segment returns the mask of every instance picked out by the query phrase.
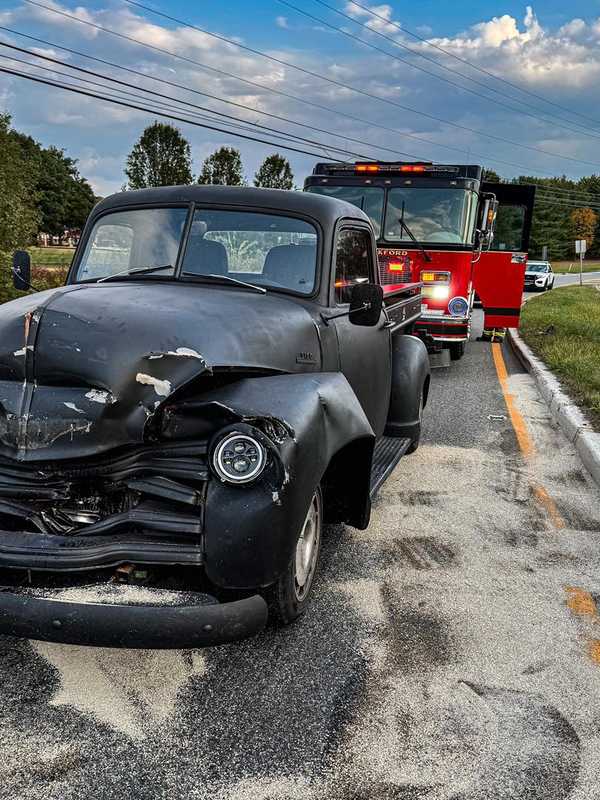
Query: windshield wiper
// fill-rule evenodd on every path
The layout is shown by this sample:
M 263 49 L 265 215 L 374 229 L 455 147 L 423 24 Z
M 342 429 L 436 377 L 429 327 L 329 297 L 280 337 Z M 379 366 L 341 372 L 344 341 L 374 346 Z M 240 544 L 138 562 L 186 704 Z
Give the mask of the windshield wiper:
M 145 274 L 149 274 L 169 269 L 173 270 L 175 268 L 170 264 L 165 264 L 167 265 L 134 268 L 133 270 L 127 270 L 103 277 L 97 281 L 97 283 L 106 282 L 121 277 Z
M 408 225 L 404 220 L 405 210 L 405 201 L 402 202 L 402 214 L 399 220 L 398 220 L 401 226 L 401 237 L 403 228 L 408 234 L 411 240 L 418 246 L 422 253 L 426 262 L 431 262 L 432 260 L 428 253 L 426 251 L 422 243 L 418 241 L 411 230 Z
M 206 280 L 218 283 L 229 283 L 255 291 L 262 294 L 266 294 L 267 292 L 266 288 L 255 285 L 227 275 L 206 274 L 202 274 L 184 271 L 182 274 L 185 276 L 191 277 L 201 280 L 199 281 Z

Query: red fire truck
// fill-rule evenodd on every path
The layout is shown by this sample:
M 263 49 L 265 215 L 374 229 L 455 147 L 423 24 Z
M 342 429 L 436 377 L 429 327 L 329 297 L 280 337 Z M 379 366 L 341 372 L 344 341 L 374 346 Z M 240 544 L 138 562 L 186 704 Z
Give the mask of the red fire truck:
M 414 284 L 422 284 L 422 315 L 415 323 L 414 333 L 423 338 L 431 352 L 449 348 L 452 360 L 461 358 L 470 333 L 473 302 L 476 294 L 482 303 L 485 314 L 484 329 L 489 330 L 518 326 L 535 189 L 531 186 L 483 182 L 482 166 L 377 161 L 366 163 L 319 163 L 305 182 L 305 190 L 344 199 L 358 206 L 370 217 L 377 236 L 380 280 L 387 295 Z

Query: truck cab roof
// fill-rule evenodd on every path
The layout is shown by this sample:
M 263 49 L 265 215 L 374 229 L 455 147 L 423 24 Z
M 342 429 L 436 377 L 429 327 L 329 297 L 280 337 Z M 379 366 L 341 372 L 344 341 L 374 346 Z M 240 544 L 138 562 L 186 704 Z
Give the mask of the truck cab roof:
M 163 187 L 129 191 L 114 194 L 106 198 L 95 207 L 88 221 L 88 225 L 105 212 L 119 208 L 140 206 L 190 204 L 242 207 L 246 209 L 261 210 L 272 212 L 283 212 L 309 217 L 320 224 L 325 229 L 336 224 L 339 219 L 347 217 L 369 223 L 369 217 L 354 205 L 337 199 L 296 191 L 242 187 L 202 185 Z

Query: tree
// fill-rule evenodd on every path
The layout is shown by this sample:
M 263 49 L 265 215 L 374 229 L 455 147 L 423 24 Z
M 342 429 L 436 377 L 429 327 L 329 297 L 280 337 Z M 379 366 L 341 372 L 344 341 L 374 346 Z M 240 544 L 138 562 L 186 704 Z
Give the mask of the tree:
M 577 208 L 572 211 L 570 217 L 573 229 L 574 239 L 585 239 L 589 250 L 593 242 L 598 222 L 598 215 L 590 208 L 585 207 L 583 208 Z
M 29 245 L 37 230 L 38 214 L 36 207 L 36 170 L 23 156 L 20 146 L 10 129 L 10 116 L 3 113 L 0 117 L 0 199 L 0 252 L 8 253 L 13 250 Z
M 87 180 L 77 174 L 77 177 L 73 176 L 69 184 L 65 207 L 65 218 L 69 223 L 64 227 L 80 229 L 83 228 L 89 214 L 99 198 L 95 196 L 92 188 Z
M 52 235 L 61 235 L 65 229 L 82 228 L 96 200 L 91 186 L 78 172 L 76 160 L 65 155 L 64 151 L 53 146 L 42 148 L 40 144 L 25 134 L 11 131 L 12 140 L 18 144 L 22 155 L 35 175 L 35 187 L 39 217 L 39 230 Z
M 240 152 L 237 149 L 223 146 L 206 158 L 203 164 L 202 170 L 198 178 L 198 184 L 204 184 L 223 185 L 242 186 L 246 184 L 243 174 L 243 170 Z
M 128 156 L 125 171 L 128 181 L 128 188 L 133 189 L 162 186 L 191 184 L 193 180 L 191 168 L 191 152 L 189 143 L 177 128 L 169 124 L 157 122 L 146 128 Z
M 489 182 L 498 183 L 502 182 L 500 175 L 495 171 L 491 169 L 483 169 L 483 180 Z
M 292 190 L 293 186 L 293 174 L 288 160 L 276 153 L 265 158 L 255 175 L 254 184 L 256 187 Z

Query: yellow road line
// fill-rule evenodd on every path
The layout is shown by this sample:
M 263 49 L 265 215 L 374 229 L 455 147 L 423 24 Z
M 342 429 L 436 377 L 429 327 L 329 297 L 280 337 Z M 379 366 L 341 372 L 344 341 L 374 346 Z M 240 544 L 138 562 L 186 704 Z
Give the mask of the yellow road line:
M 564 588 L 567 594 L 567 605 L 573 613 L 579 616 L 590 617 L 593 624 L 597 624 L 599 616 L 597 605 L 591 593 L 578 587 L 568 586 Z M 587 649 L 590 659 L 600 666 L 600 640 L 595 638 L 590 638 L 587 642 Z
M 598 612 L 596 604 L 591 593 L 578 587 L 568 586 L 564 588 L 567 593 L 567 604 L 573 613 L 584 616 L 598 616 Z
M 524 458 L 529 461 L 536 455 L 535 445 L 527 427 L 525 420 L 516 406 L 515 398 L 509 390 L 508 381 L 508 374 L 500 343 L 493 343 L 492 348 L 492 354 L 497 374 L 511 422 L 514 429 L 520 450 Z M 536 482 L 531 481 L 532 490 L 536 499 L 545 509 L 555 528 L 562 529 L 566 527 L 566 523 L 554 501 L 544 486 Z

